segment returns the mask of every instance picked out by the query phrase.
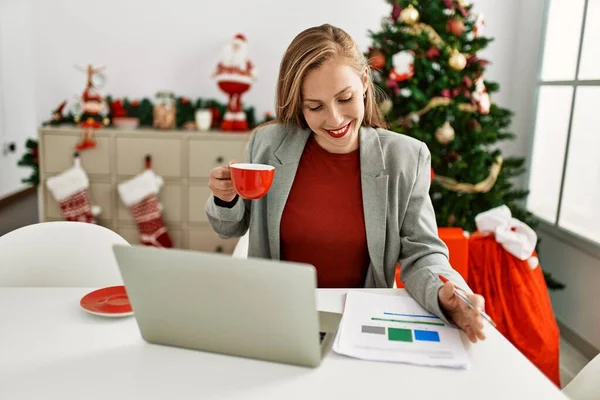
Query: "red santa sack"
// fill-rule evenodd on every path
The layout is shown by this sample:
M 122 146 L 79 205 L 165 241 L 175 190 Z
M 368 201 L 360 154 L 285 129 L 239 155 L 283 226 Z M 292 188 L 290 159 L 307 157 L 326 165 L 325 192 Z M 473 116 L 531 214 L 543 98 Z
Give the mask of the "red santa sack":
M 505 234 L 499 231 L 497 233 L 489 234 L 479 232 L 472 235 L 469 240 L 469 274 L 468 283 L 472 290 L 485 298 L 485 310 L 497 325 L 498 330 L 554 383 L 560 388 L 559 361 L 560 336 L 542 270 L 538 263 L 535 250 L 528 254 L 530 258 L 518 257 L 508 251 L 506 244 L 497 239 Z M 508 225 L 508 232 L 514 232 L 515 228 Z

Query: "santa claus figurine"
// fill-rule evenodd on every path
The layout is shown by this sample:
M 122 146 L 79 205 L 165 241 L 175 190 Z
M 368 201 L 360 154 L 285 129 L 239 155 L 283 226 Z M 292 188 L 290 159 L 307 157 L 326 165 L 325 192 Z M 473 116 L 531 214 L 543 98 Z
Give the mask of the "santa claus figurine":
M 408 80 L 414 76 L 414 54 L 410 51 L 402 51 L 395 54 L 392 58 L 393 67 L 389 74 L 389 79 L 396 82 L 402 82 Z
M 241 98 L 243 93 L 247 92 L 256 76 L 256 71 L 252 64 L 247 58 L 247 40 L 243 34 L 237 34 L 229 45 L 226 46 L 221 60 L 217 66 L 217 70 L 213 76 L 216 80 L 220 89 L 229 96 L 227 109 L 221 123 L 221 130 L 226 131 L 248 131 L 248 126 L 242 106 Z
M 478 110 L 482 115 L 486 115 L 490 113 L 491 101 L 483 80 L 483 77 L 479 77 L 475 83 L 475 90 L 472 96 L 477 106 Z
M 108 125 L 110 121 L 106 115 L 107 105 L 101 96 L 94 91 L 93 87 L 88 85 L 81 98 L 81 104 L 82 114 L 77 116 L 75 118 L 79 126 L 83 128 L 83 133 L 82 140 L 76 147 L 78 151 L 95 148 L 96 144 L 92 138 L 93 130 Z

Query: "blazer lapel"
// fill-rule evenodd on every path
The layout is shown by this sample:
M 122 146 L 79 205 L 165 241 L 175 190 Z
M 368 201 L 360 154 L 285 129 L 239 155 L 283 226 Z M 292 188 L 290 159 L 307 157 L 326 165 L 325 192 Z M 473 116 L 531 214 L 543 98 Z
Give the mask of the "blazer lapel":
M 277 161 L 273 163 L 275 168 L 275 174 L 272 186 L 267 196 L 267 220 L 271 258 L 276 260 L 280 259 L 280 225 L 283 211 L 289 195 L 305 145 L 310 135 L 310 130 L 290 129 L 285 138 L 275 153 Z
M 386 235 L 386 224 L 388 189 L 388 175 L 385 168 L 383 153 L 377 132 L 374 128 L 366 127 L 360 127 L 360 150 L 362 195 L 368 248 L 375 282 L 377 287 L 388 287 L 384 274 L 384 258 Z

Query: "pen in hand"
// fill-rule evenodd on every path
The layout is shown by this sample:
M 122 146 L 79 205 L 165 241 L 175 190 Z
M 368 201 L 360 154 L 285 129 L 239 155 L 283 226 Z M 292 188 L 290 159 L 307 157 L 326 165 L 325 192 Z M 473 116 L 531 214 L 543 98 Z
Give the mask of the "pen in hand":
M 456 288 L 456 285 L 454 289 L 454 294 L 458 297 L 464 302 L 471 308 L 475 308 L 473 304 L 463 292 Z M 489 315 L 482 310 L 478 311 L 482 317 L 483 318 L 487 320 L 492 326 L 496 327 L 496 325 Z M 449 281 L 448 279 L 441 275 L 438 275 L 439 278 L 444 284 Z M 435 275 L 434 274 L 430 272 L 434 277 L 435 279 Z

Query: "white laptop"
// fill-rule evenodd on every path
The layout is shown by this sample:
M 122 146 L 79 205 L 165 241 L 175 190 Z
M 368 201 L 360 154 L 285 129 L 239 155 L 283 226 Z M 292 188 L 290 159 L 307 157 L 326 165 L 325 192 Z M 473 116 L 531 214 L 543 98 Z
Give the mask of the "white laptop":
M 341 319 L 341 314 L 318 312 L 316 308 L 316 271 L 312 265 L 253 258 L 239 259 L 226 255 L 177 249 L 162 249 L 151 247 L 114 245 L 113 248 L 142 338 L 151 343 L 311 367 L 316 367 L 330 350 Z

